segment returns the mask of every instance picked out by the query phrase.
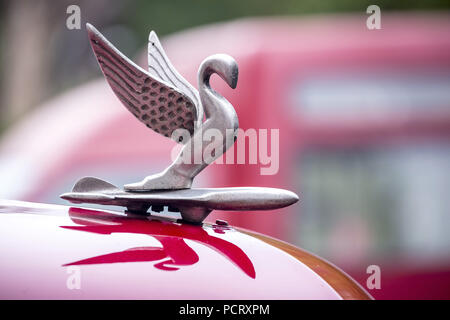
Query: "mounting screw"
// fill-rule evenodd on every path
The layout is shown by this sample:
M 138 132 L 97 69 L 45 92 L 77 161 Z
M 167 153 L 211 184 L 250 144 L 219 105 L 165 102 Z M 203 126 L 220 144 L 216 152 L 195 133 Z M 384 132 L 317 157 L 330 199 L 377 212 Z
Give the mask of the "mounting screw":
M 215 225 L 224 226 L 228 226 L 228 222 L 224 220 L 217 219 L 215 223 L 217 224 Z

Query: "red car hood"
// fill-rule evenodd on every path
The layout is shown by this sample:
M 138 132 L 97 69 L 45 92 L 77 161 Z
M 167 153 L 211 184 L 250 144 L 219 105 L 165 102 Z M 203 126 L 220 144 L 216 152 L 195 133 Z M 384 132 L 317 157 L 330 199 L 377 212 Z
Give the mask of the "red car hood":
M 359 285 L 334 266 L 300 249 L 271 238 L 225 225 L 209 225 L 196 226 L 152 217 L 130 216 L 117 212 L 13 201 L 0 201 L 0 252 L 2 256 L 0 267 L 1 299 L 366 299 L 370 297 Z M 69 283 L 75 278 L 78 283 L 75 287 Z

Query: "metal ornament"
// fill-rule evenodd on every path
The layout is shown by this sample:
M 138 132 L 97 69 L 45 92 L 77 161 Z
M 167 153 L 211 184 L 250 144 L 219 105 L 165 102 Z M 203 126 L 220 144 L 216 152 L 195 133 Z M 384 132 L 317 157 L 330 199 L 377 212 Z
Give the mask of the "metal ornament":
M 223 54 L 212 55 L 201 63 L 198 73 L 199 92 L 177 72 L 167 57 L 155 32 L 150 32 L 148 48 L 148 73 L 125 56 L 91 25 L 87 23 L 87 29 L 92 48 L 102 71 L 111 88 L 122 103 L 137 119 L 156 132 L 184 145 L 176 159 L 165 171 L 145 177 L 142 181 L 125 185 L 123 190 L 105 181 L 90 177 L 83 178 L 76 183 L 71 193 L 62 194 L 61 198 L 77 203 L 92 203 L 123 206 L 134 213 L 146 213 L 150 206 L 153 211 L 162 211 L 163 206 L 169 206 L 169 211 L 179 211 L 184 221 L 201 223 L 212 210 L 267 210 L 285 207 L 298 201 L 297 195 L 289 191 L 271 188 L 213 188 L 191 189 L 193 178 L 234 144 L 238 128 L 238 117 L 232 105 L 223 97 L 211 88 L 209 81 L 212 74 L 216 73 L 232 88 L 236 88 L 238 77 L 238 67 L 236 61 L 230 56 Z M 220 133 L 223 139 L 207 143 L 203 141 L 203 133 L 210 129 Z M 206 147 L 215 152 L 207 159 L 202 158 Z

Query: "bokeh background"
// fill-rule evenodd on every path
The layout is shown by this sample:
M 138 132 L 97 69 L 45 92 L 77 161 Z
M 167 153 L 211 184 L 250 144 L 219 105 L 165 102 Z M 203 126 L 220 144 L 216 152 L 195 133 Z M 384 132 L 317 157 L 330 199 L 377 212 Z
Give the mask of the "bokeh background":
M 369 290 L 375 298 L 450 298 L 450 57 L 450 4 L 446 1 L 297 1 L 293 0 L 163 1 L 114 1 L 110 0 L 84 1 L 17 0 L 0 2 L 0 198 L 56 203 L 63 203 L 57 195 L 69 190 L 78 177 L 92 174 L 119 185 L 138 180 L 167 166 L 172 143 L 139 125 L 114 96 L 101 74 L 89 45 L 83 24 L 90 22 L 124 53 L 145 68 L 147 36 L 150 30 L 156 30 L 174 66 L 195 85 L 197 66 L 207 55 L 222 52 L 232 54 L 239 63 L 240 77 L 237 90 L 232 91 L 216 78 L 213 85 L 235 105 L 242 129 L 280 129 L 279 173 L 269 176 L 260 175 L 261 163 L 242 165 L 211 165 L 196 180 L 197 186 L 270 186 L 291 189 L 300 194 L 301 202 L 289 208 L 264 214 L 213 213 L 209 219 L 223 218 L 238 226 L 269 234 L 311 251 L 338 265 L 366 287 L 367 267 L 374 264 L 382 268 L 381 289 Z M 80 6 L 82 27 L 79 31 L 66 29 L 67 7 L 73 4 Z M 381 30 L 368 30 L 366 9 L 371 3 L 381 7 Z

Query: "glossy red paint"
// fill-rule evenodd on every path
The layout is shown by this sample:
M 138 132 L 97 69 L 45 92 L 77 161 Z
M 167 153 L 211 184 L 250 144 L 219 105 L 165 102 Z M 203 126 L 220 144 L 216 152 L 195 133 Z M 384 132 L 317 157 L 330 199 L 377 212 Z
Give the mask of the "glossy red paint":
M 226 257 L 251 278 L 255 278 L 255 271 L 252 263 L 247 256 L 239 247 L 228 241 L 209 235 L 203 228 L 187 224 L 180 224 L 158 220 L 150 220 L 143 223 L 141 217 L 137 216 L 133 219 L 124 216 L 77 208 L 69 208 L 69 215 L 73 222 L 81 226 L 62 226 L 62 228 L 100 234 L 127 233 L 142 234 L 151 236 L 160 242 L 163 247 L 140 247 L 127 249 L 123 251 L 98 256 L 70 263 L 65 265 L 80 265 L 110 263 L 164 260 L 154 265 L 155 268 L 168 271 L 180 269 L 174 265 L 193 265 L 199 261 L 198 255 L 186 244 L 185 240 L 192 240 L 212 248 Z M 225 234 L 224 230 L 213 228 L 214 232 Z
M 0 251 L 2 258 L 0 266 L 1 299 L 43 299 L 47 298 L 70 299 L 304 299 L 370 298 L 367 294 L 350 279 L 337 269 L 325 276 L 315 270 L 308 259 L 319 259 L 310 255 L 301 257 L 299 253 L 306 254 L 299 249 L 287 249 L 272 240 L 247 232 L 241 232 L 229 226 L 204 224 L 200 226 L 179 223 L 172 221 L 120 213 L 13 201 L 0 201 Z M 80 289 L 69 289 L 67 283 L 75 271 L 79 276 Z M 321 260 L 321 270 L 329 268 L 327 263 Z M 339 280 L 339 285 L 330 280 L 330 276 Z M 357 289 L 344 292 L 343 287 Z

